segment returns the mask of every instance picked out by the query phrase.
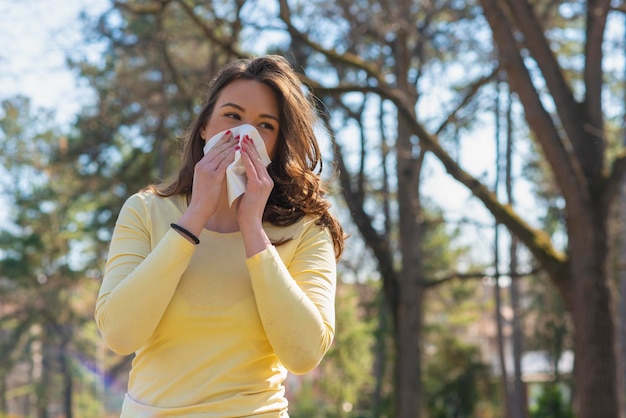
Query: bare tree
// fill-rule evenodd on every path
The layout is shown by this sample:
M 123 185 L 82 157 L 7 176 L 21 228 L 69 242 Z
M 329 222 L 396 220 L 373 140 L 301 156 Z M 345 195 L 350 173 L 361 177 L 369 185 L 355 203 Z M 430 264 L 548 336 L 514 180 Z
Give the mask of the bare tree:
M 540 261 L 558 288 L 572 316 L 575 330 L 575 414 L 582 418 L 595 416 L 618 417 L 623 408 L 623 382 L 617 371 L 621 363 L 616 354 L 616 326 L 609 265 L 610 243 L 610 209 L 616 197 L 626 165 L 626 158 L 623 154 L 617 157 L 608 174 L 606 169 L 607 143 L 602 104 L 603 73 L 602 68 L 603 40 L 610 1 L 586 1 L 586 34 L 584 50 L 585 62 L 582 76 L 585 88 L 583 101 L 577 101 L 532 7 L 528 2 L 515 0 L 503 1 L 482 0 L 481 5 L 492 29 L 502 65 L 507 73 L 512 90 L 517 94 L 525 112 L 527 121 L 548 161 L 565 203 L 567 231 L 569 240 L 567 254 L 548 253 L 529 242 L 522 234 L 517 234 Z M 523 56 L 523 52 L 530 54 L 537 64 L 556 109 L 556 115 L 550 114 L 544 105 Z
M 397 144 L 398 207 L 405 217 L 399 223 L 402 234 L 399 239 L 402 256 L 402 268 L 396 271 L 385 240 L 374 227 L 369 216 L 362 210 L 355 210 L 355 219 L 362 233 L 377 256 L 383 272 L 390 271 L 387 285 L 400 334 L 406 325 L 412 335 L 399 342 L 398 362 L 402 362 L 397 388 L 399 417 L 415 416 L 420 406 L 418 389 L 409 389 L 408 384 L 416 381 L 402 375 L 419 373 L 419 365 L 411 366 L 419 352 L 419 323 L 420 313 L 407 307 L 409 303 L 420 305 L 419 246 L 413 246 L 410 234 L 419 234 L 419 225 L 415 222 L 416 182 L 409 181 L 416 172 L 415 149 L 410 136 L 418 136 L 420 150 L 428 150 L 442 163 L 450 175 L 468 188 L 502 224 L 506 226 L 532 254 L 559 290 L 572 317 L 574 327 L 575 373 L 575 413 L 579 418 L 618 417 L 623 409 L 623 382 L 618 372 L 621 361 L 616 345 L 616 318 L 609 261 L 611 247 L 610 210 L 617 195 L 626 166 L 626 155 L 623 151 L 608 166 L 609 157 L 602 104 L 603 80 L 603 41 L 610 4 L 608 0 L 576 1 L 575 5 L 585 10 L 585 39 L 582 53 L 585 64 L 580 74 L 584 98 L 577 100 L 572 86 L 552 49 L 541 19 L 534 11 L 531 2 L 520 0 L 481 0 L 482 10 L 492 31 L 500 62 L 512 90 L 523 107 L 528 126 L 542 151 L 563 199 L 568 240 L 566 251 L 561 251 L 544 232 L 534 228 L 509 205 L 499 200 L 489 187 L 461 167 L 440 142 L 436 130 L 428 129 L 415 112 L 417 93 L 411 75 L 420 74 L 419 49 L 424 46 L 419 29 L 427 26 L 424 16 L 418 22 L 407 10 L 427 10 L 429 2 L 400 2 L 381 5 L 396 21 L 394 28 L 366 24 L 367 19 L 360 20 L 361 26 L 351 28 L 362 36 L 384 31 L 390 52 L 378 61 L 357 48 L 339 51 L 325 46 L 291 20 L 287 1 L 281 1 L 281 15 L 291 35 L 328 60 L 331 65 L 354 69 L 362 77 L 342 78 L 333 86 L 311 83 L 319 95 L 342 92 L 368 92 L 394 104 L 398 114 Z M 364 201 L 350 184 L 344 184 L 346 198 L 361 205 Z M 543 101 L 547 96 L 554 104 L 554 112 L 549 111 Z M 537 71 L 530 68 L 527 57 L 533 58 Z M 545 83 L 546 91 L 535 83 L 539 77 Z M 408 44 L 408 33 L 416 35 Z M 393 67 L 384 66 L 392 60 Z
M 308 50 L 309 54 L 295 54 L 306 58 L 296 64 L 308 70 L 307 75 L 316 73 L 314 61 L 318 55 L 326 59 L 333 75 L 340 83 L 330 86 L 315 81 L 313 77 L 302 76 L 324 102 L 326 108 L 335 110 L 326 114 L 334 150 L 334 161 L 338 168 L 342 191 L 355 223 L 377 260 L 387 304 L 391 312 L 395 346 L 395 412 L 397 417 L 417 417 L 425 408 L 422 395 L 421 373 L 423 309 L 424 290 L 427 286 L 422 257 L 423 219 L 420 183 L 422 168 L 428 147 L 419 142 L 415 125 L 418 118 L 416 107 L 420 94 L 418 87 L 423 75 L 423 67 L 431 56 L 441 58 L 433 49 L 432 41 L 437 36 L 451 35 L 442 26 L 450 16 L 447 5 L 434 5 L 429 2 L 402 1 L 393 3 L 372 1 L 357 5 L 350 1 L 322 2 L 312 6 L 323 12 L 320 22 L 309 22 L 310 32 L 303 31 L 296 22 L 300 20 L 303 10 L 282 0 L 280 14 L 292 39 L 291 50 Z M 394 119 L 387 127 L 382 121 L 376 131 L 392 133 L 395 143 L 386 140 L 385 133 L 373 140 L 370 120 L 359 118 L 358 162 L 350 163 L 352 156 L 346 149 L 354 149 L 355 142 L 336 137 L 332 128 L 354 118 L 349 110 L 357 105 L 366 106 L 368 101 L 379 103 L 379 120 Z M 340 17 L 350 27 L 342 35 L 340 44 L 345 53 L 323 47 L 313 39 L 320 37 L 316 28 L 325 27 L 324 14 L 336 20 Z M 459 108 L 469 103 L 480 87 L 495 77 L 495 69 L 465 89 L 465 97 L 461 97 Z M 460 119 L 454 110 L 442 118 L 439 131 Z M 453 12 L 471 19 L 471 13 L 464 9 Z M 373 159 L 380 161 L 380 170 L 372 170 L 371 163 Z M 390 155 L 395 157 L 391 170 L 387 170 Z M 345 118 L 338 121 L 338 114 L 343 114 Z M 390 183 L 395 191 L 388 192 Z M 347 99 L 345 93 L 355 93 Z

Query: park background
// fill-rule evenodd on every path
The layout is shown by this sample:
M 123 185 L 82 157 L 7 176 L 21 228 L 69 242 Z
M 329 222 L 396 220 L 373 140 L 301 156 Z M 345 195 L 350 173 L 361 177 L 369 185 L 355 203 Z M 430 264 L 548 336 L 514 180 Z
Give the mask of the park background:
M 142 187 L 170 174 L 178 161 L 178 140 L 200 104 L 203 89 L 218 68 L 237 57 L 269 53 L 283 54 L 301 73 L 304 86 L 319 98 L 319 135 L 324 148 L 324 176 L 332 186 L 333 209 L 351 235 L 341 264 L 337 303 L 337 338 L 331 351 L 314 372 L 287 381 L 292 417 L 624 417 L 626 333 L 623 326 L 626 286 L 622 220 L 626 95 L 626 7 L 623 1 L 451 1 L 255 1 L 235 0 L 54 1 L 0 2 L 0 175 L 2 202 L 0 233 L 0 417 L 104 417 L 118 414 L 131 357 L 118 357 L 102 346 L 93 322 L 93 309 L 113 223 L 124 199 Z

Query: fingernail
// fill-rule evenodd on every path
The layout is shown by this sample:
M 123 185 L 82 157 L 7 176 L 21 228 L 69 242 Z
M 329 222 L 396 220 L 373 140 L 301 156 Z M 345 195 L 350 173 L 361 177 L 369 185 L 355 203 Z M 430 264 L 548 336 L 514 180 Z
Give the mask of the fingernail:
M 238 144 L 235 148 L 235 150 L 240 150 L 241 148 Z
M 239 140 L 240 136 L 241 135 L 237 135 L 234 139 Z
M 229 135 L 231 132 L 232 131 L 228 130 L 225 132 L 225 135 Z

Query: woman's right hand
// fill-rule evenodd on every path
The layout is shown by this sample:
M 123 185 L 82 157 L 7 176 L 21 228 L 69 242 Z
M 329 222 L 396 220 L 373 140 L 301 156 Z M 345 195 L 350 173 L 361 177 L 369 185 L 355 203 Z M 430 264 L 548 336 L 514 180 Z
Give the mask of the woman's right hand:
M 194 233 L 195 235 L 199 235 L 206 222 L 209 218 L 216 210 L 225 184 L 225 175 L 228 165 L 234 161 L 235 152 L 238 145 L 238 138 L 233 138 L 232 132 L 228 131 L 224 135 L 195 166 L 191 199 L 187 210 L 178 222 L 182 226 Z

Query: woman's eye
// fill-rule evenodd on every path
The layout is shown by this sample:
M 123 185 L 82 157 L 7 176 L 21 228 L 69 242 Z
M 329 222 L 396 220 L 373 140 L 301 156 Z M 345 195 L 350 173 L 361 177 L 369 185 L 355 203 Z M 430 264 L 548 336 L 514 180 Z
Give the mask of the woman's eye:
M 225 113 L 227 114 L 223 115 L 229 118 L 240 120 L 241 119 L 239 115 L 236 113 Z
M 260 123 L 259 126 L 264 129 L 273 130 L 275 129 L 273 125 L 271 123 L 263 122 L 264 123 Z

